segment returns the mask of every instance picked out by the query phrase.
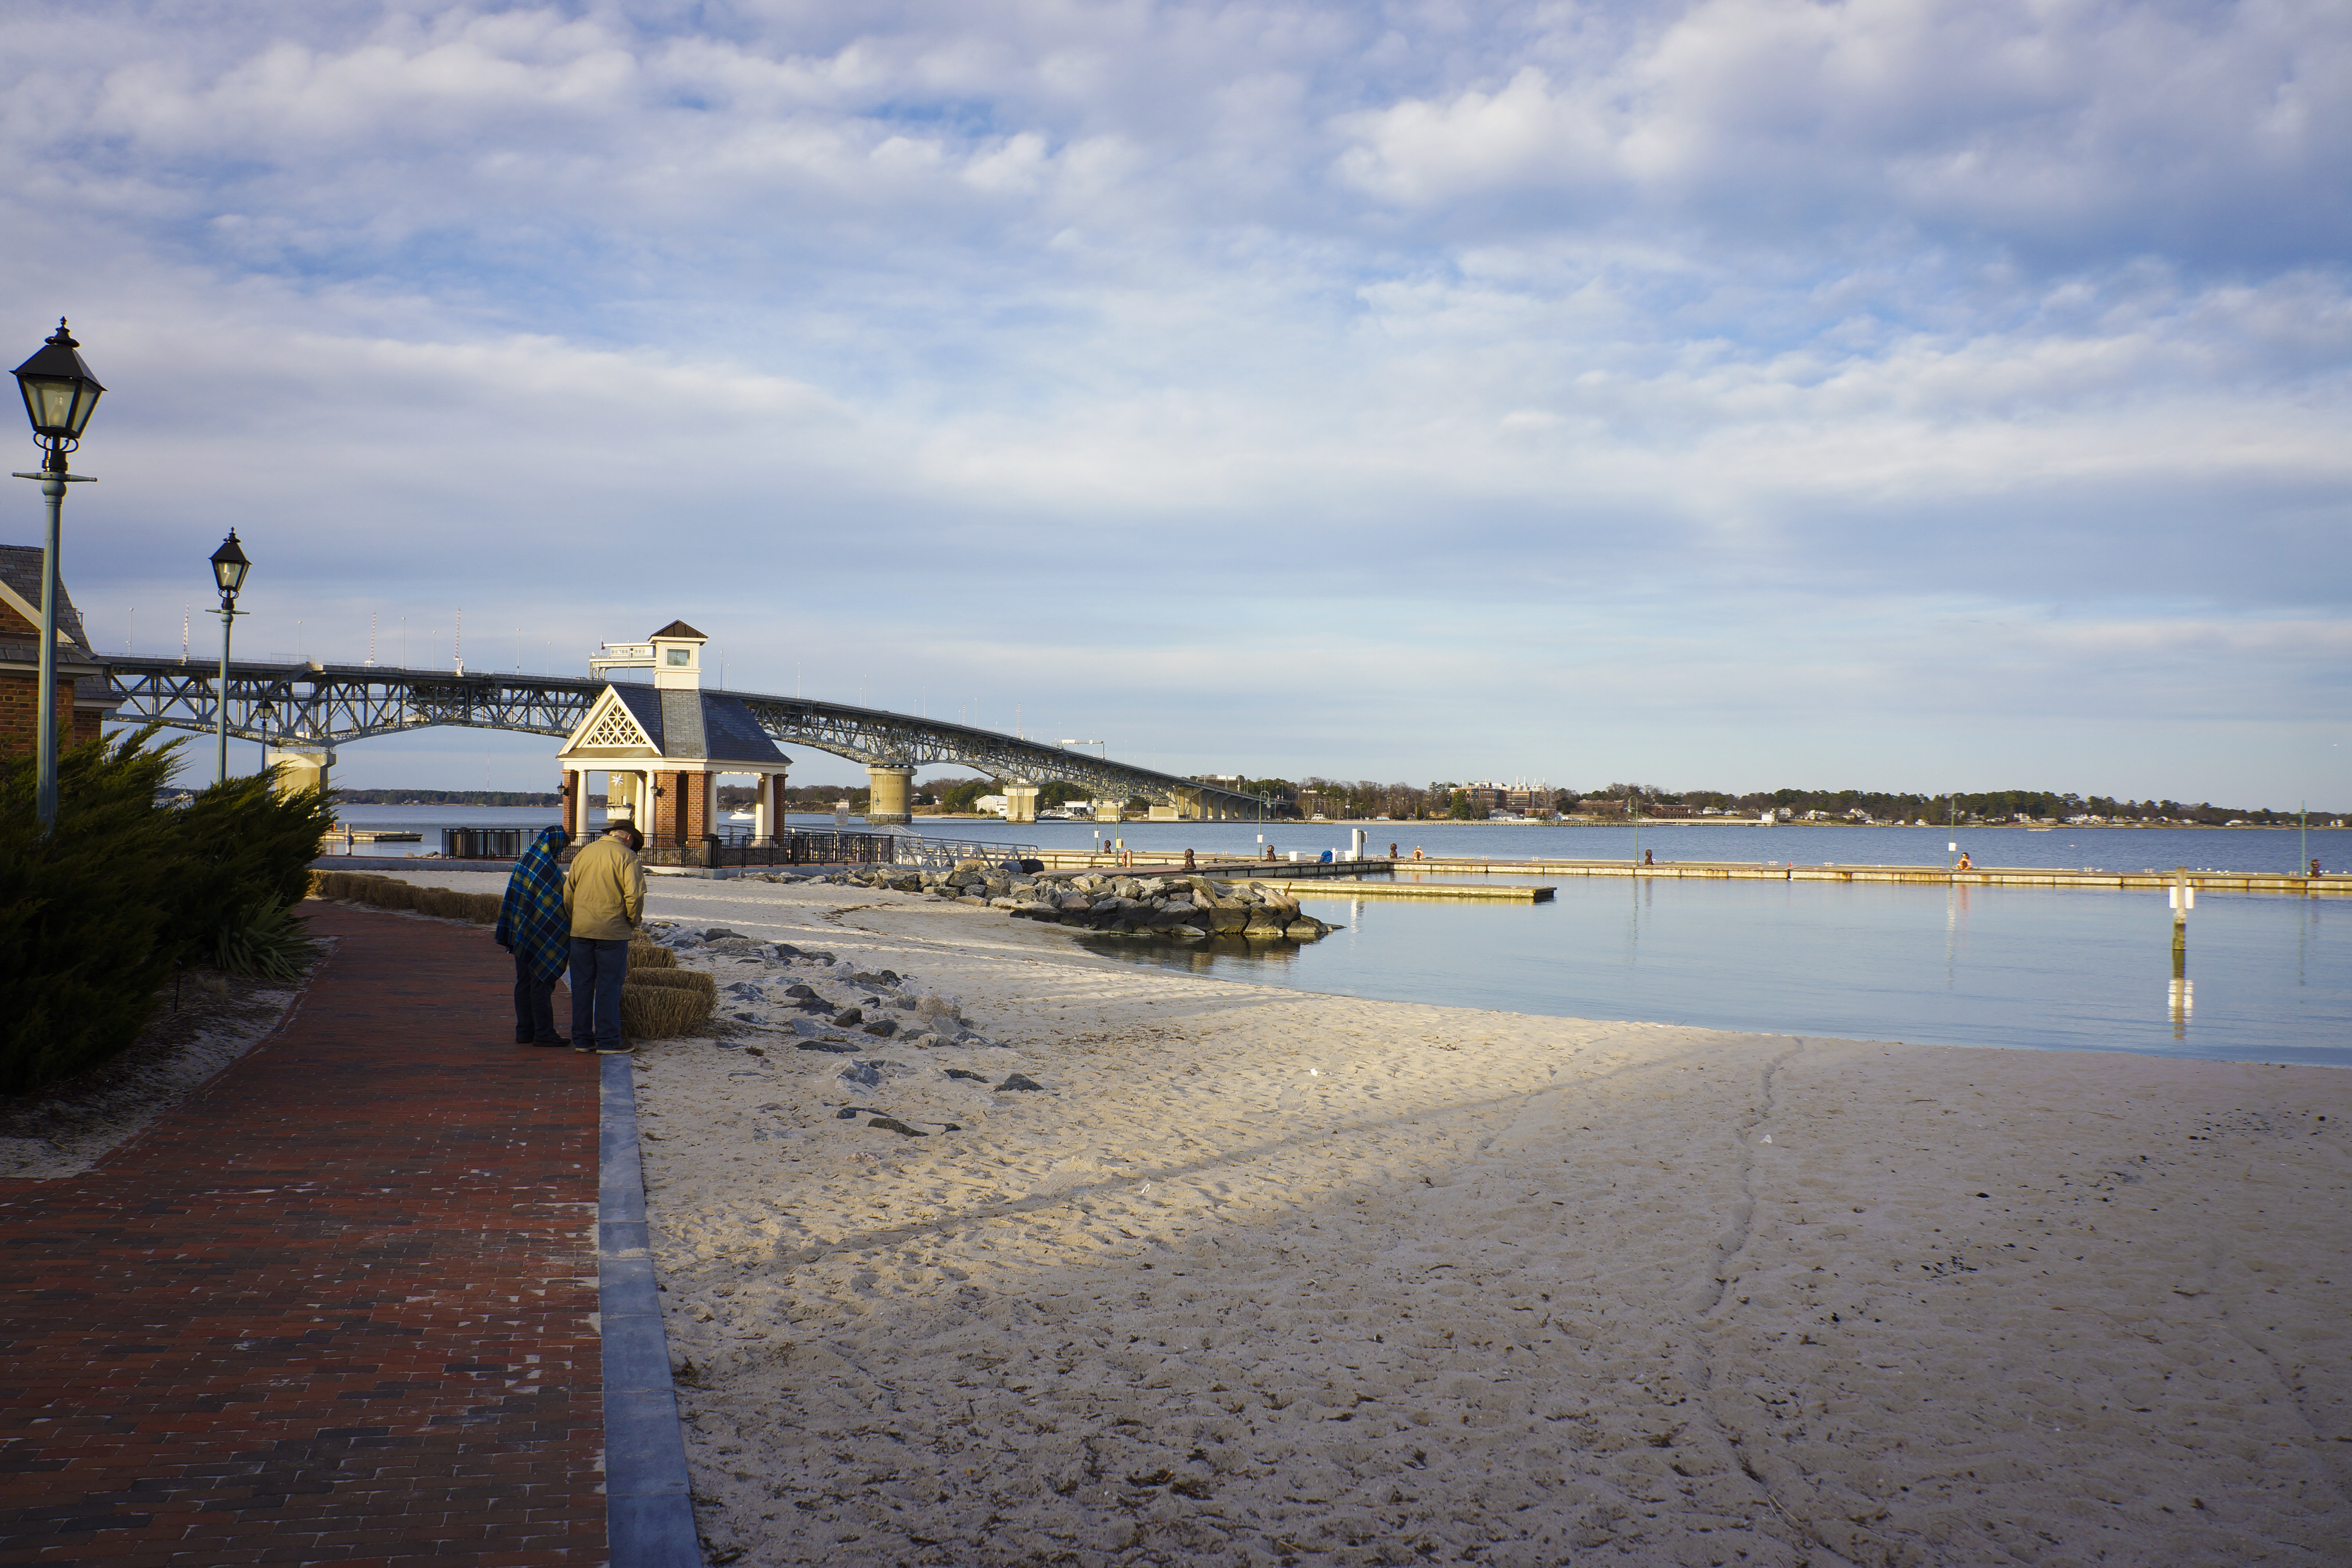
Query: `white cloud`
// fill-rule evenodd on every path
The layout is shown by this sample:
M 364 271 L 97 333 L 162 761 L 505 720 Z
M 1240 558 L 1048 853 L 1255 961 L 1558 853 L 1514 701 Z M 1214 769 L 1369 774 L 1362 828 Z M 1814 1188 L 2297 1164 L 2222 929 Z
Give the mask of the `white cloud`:
M 1118 707 L 1169 752 L 1253 734 L 1278 752 L 1301 704 L 1252 678 L 1276 662 L 1306 671 L 1325 748 L 1359 744 L 1356 679 L 1448 715 L 1447 747 L 1509 731 L 1528 689 L 1598 723 L 1581 677 L 1644 688 L 1656 721 L 1820 747 L 1923 689 L 2048 745 L 2040 714 L 2135 711 L 2138 681 L 2274 695 L 2279 710 L 2344 719 L 2346 648 L 2324 634 L 2348 597 L 2344 420 L 2352 375 L 2345 154 L 2352 142 L 2352 21 L 2329 7 L 1711 0 L 1676 7 L 934 5 L 736 6 L 714 21 L 664 6 L 289 5 L 199 16 L 119 2 L 0 17 L 0 209 L 16 238 L 0 296 L 27 325 L 69 310 L 113 387 L 89 452 L 108 481 L 74 513 L 121 552 L 74 556 L 83 596 L 158 599 L 233 520 L 270 545 L 257 606 L 357 626 L 367 604 L 444 616 L 469 576 L 543 642 L 638 632 L 646 608 L 724 621 L 746 664 L 892 636 L 824 675 L 908 688 L 945 664 L 1052 703 Z M 1969 686 L 1968 636 L 1938 629 L 1956 595 L 1976 626 L 2026 627 L 2055 599 L 2101 647 L 2002 631 L 1995 686 Z M 1767 640 L 1801 674 L 1751 733 L 1720 691 Z M 1460 768 L 1418 757 L 1332 767 L 1404 777 Z M 2199 662 L 2133 651 L 2132 637 L 2168 626 Z M 2035 681 L 2080 659 L 2137 676 Z M 1516 685 L 1483 678 L 1508 626 Z M 1161 594 L 1189 607 L 1164 624 L 1131 607 Z

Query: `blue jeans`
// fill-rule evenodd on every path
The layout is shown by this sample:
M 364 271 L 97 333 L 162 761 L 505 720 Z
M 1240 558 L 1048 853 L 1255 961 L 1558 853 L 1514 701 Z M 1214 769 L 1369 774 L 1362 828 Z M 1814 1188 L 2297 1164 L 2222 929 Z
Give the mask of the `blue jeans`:
M 574 937 L 570 945 L 570 980 L 572 1001 L 572 1039 L 576 1047 L 616 1047 L 622 1043 L 621 996 L 628 963 L 628 940 L 590 940 Z

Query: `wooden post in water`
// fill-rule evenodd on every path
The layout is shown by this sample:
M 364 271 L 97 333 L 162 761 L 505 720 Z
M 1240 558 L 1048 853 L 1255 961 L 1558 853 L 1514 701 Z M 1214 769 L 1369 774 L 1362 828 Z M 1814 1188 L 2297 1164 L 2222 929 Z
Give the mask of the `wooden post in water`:
M 2190 986 L 2186 975 L 2186 942 L 2187 916 L 2193 904 L 2193 890 L 2186 882 L 2185 867 L 2177 867 L 2170 900 L 2173 910 L 2172 975 L 2169 991 L 2171 1016 L 2176 1038 L 2184 1037 L 2186 1018 L 2192 1005 Z

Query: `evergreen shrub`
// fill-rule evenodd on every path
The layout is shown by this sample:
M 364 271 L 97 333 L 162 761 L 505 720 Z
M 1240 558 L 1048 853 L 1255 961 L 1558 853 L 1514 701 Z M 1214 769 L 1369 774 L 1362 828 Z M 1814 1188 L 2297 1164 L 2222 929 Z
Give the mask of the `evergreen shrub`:
M 178 740 L 158 744 L 153 727 L 66 749 L 59 760 L 59 809 L 54 831 L 44 837 L 36 817 L 37 763 L 30 755 L 11 761 L 0 775 L 0 1093 L 19 1094 L 95 1066 L 132 1044 L 175 968 L 222 955 L 224 940 L 244 931 L 241 952 L 261 943 L 286 956 L 286 943 L 268 936 L 271 901 L 283 908 L 304 895 L 332 812 L 316 790 L 275 796 L 267 778 L 233 780 L 207 790 L 184 807 L 158 804 L 177 762 Z

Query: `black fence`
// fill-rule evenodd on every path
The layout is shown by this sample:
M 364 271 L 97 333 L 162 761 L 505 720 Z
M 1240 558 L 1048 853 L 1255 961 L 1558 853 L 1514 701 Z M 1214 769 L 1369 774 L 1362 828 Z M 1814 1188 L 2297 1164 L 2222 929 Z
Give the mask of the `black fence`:
M 684 863 L 713 868 L 751 868 L 806 865 L 885 865 L 896 863 L 896 836 L 882 833 L 856 832 L 793 831 L 783 835 L 763 837 L 705 838 L 699 846 L 686 847 L 689 852 L 699 851 L 696 858 Z
M 518 827 L 446 827 L 441 830 L 441 858 L 518 860 L 523 853 L 527 833 L 535 837 L 535 831 Z

